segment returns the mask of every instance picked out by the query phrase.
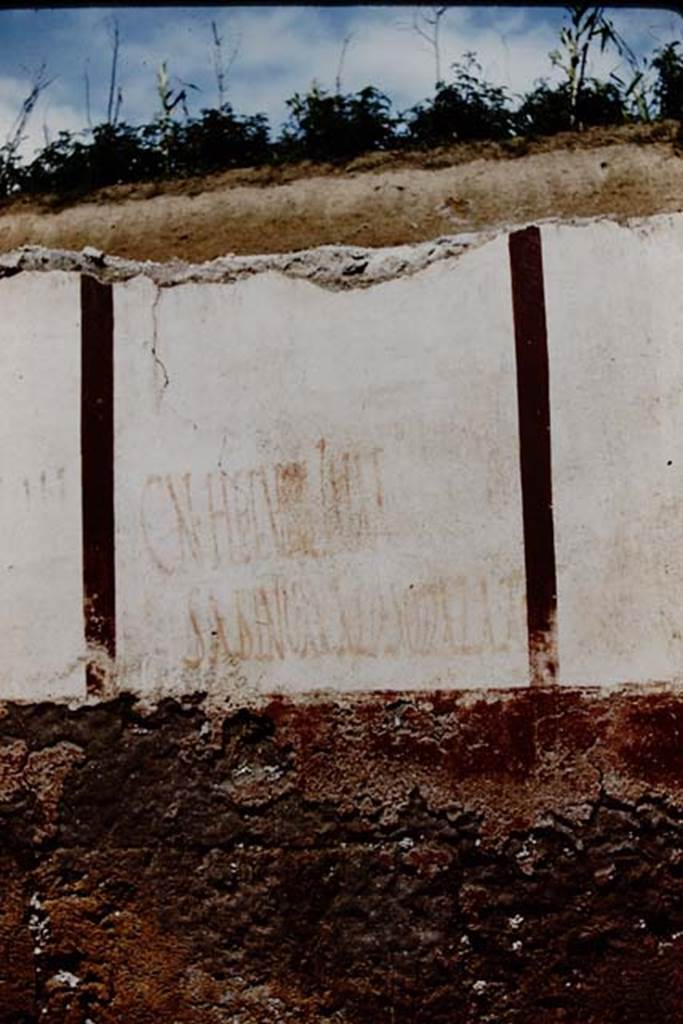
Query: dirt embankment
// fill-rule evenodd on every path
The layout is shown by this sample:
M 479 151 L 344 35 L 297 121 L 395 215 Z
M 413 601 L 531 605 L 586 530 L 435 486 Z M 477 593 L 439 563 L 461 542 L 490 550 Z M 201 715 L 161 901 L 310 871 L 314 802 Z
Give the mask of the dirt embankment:
M 676 145 L 677 125 L 667 123 L 656 126 L 603 130 L 536 141 L 462 146 L 428 153 L 373 154 L 339 168 L 312 165 L 232 171 L 202 179 L 109 188 L 70 205 L 52 198 L 16 201 L 0 211 L 0 251 L 32 244 L 76 250 L 89 246 L 132 259 L 205 261 L 222 255 L 283 252 L 327 244 L 387 246 L 550 217 L 570 218 L 605 215 L 622 218 L 683 210 L 683 157 Z

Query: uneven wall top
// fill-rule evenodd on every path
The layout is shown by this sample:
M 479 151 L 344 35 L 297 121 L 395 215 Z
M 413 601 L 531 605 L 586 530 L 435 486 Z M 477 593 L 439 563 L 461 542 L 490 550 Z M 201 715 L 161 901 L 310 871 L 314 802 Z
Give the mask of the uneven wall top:
M 28 249 L 0 258 L 0 295 L 8 340 L 3 348 L 2 631 L 7 656 L 0 697 L 72 699 L 130 689 L 146 693 L 212 692 L 242 701 L 279 693 L 674 684 L 683 676 L 681 546 L 676 511 L 681 505 L 681 445 L 683 216 L 667 215 L 623 226 L 609 222 L 557 223 L 482 236 L 458 236 L 386 251 L 338 247 L 277 257 L 225 258 L 202 266 L 138 264 L 89 249 L 80 254 Z
M 251 256 L 223 256 L 200 264 L 179 260 L 156 261 L 128 259 L 107 254 L 90 245 L 78 252 L 27 245 L 7 253 L 0 253 L 0 280 L 24 272 L 62 271 L 91 276 L 104 283 L 120 283 L 142 275 L 159 287 L 172 287 L 182 284 L 228 284 L 272 271 L 292 279 L 303 279 L 332 290 L 351 290 L 370 286 L 416 273 L 438 262 L 455 257 L 493 237 L 496 232 L 463 234 L 438 238 L 425 243 L 376 249 L 357 246 L 331 245 L 293 252 Z

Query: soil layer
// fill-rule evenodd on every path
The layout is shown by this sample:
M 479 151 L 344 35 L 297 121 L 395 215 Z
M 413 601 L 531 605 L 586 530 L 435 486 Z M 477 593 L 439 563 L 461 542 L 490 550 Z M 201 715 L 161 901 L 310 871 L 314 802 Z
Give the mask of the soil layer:
M 231 171 L 208 178 L 109 188 L 77 203 L 60 196 L 7 204 L 0 216 L 0 252 L 31 244 L 76 251 L 88 246 L 131 259 L 162 261 L 176 259 L 199 262 L 225 255 L 288 252 L 330 243 L 376 247 L 423 241 L 437 237 L 546 219 L 608 216 L 622 219 L 683 210 L 683 158 L 676 147 L 676 125 L 670 124 L 594 131 L 531 142 L 519 139 L 506 145 L 480 144 L 422 153 L 374 154 L 340 167 L 310 165 Z

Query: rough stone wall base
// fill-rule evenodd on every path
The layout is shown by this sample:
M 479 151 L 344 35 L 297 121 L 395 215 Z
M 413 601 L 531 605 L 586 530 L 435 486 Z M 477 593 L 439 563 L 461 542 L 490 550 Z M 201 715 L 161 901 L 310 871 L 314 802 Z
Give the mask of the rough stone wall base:
M 57 704 L 4 705 L 0 753 L 0 1021 L 4 1024 L 281 1024 L 495 1024 L 538 1022 L 650 1024 L 680 1020 L 683 862 L 681 850 L 681 704 L 671 692 L 618 693 L 524 691 L 503 695 L 375 695 L 327 703 L 274 701 L 257 710 L 217 707 L 199 696 L 146 707 L 131 697 L 73 709 Z

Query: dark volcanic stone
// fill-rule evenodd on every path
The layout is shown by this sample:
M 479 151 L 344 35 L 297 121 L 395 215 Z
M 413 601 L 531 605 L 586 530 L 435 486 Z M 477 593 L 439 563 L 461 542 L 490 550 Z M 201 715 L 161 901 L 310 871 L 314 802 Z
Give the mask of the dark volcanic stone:
M 274 701 L 259 709 L 221 707 L 198 696 L 145 708 L 129 696 L 76 710 L 56 705 L 5 705 L 0 738 L 0 1024 L 449 1024 L 672 1024 L 682 1016 L 681 702 L 669 693 L 596 694 L 558 690 L 486 695 L 373 695 L 327 703 Z

